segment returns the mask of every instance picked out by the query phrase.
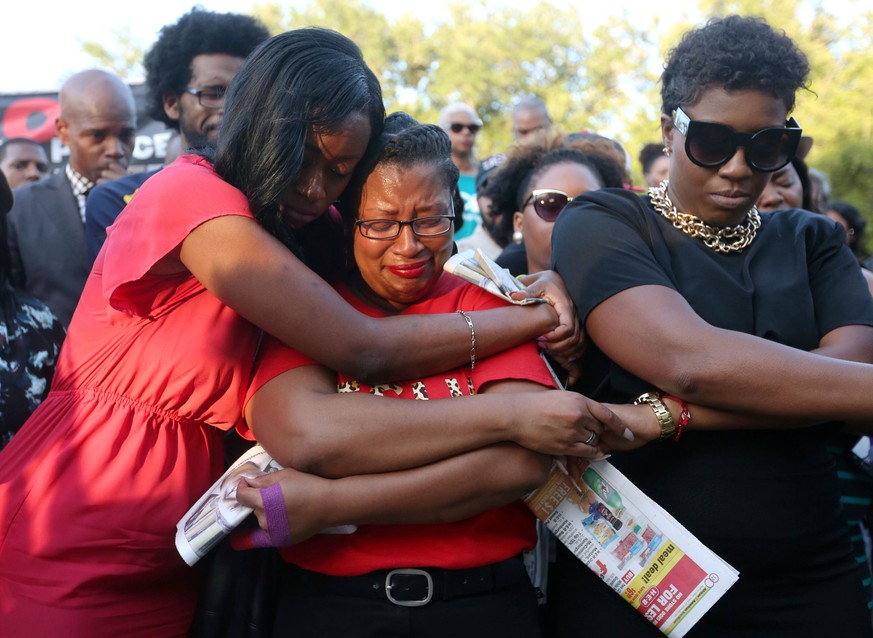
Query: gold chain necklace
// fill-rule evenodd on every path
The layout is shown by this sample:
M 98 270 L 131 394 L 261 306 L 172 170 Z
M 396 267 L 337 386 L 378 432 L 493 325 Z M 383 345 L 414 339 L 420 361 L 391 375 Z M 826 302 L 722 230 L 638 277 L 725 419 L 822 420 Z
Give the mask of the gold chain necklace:
M 678 211 L 667 194 L 667 187 L 670 181 L 666 180 L 656 187 L 650 187 L 648 192 L 655 210 L 668 220 L 680 231 L 693 238 L 700 238 L 706 246 L 714 251 L 726 254 L 733 252 L 740 252 L 752 243 L 761 224 L 761 219 L 756 206 L 752 206 L 743 222 L 735 226 L 719 227 L 710 226 L 696 216 Z M 729 244 L 725 239 L 732 240 Z

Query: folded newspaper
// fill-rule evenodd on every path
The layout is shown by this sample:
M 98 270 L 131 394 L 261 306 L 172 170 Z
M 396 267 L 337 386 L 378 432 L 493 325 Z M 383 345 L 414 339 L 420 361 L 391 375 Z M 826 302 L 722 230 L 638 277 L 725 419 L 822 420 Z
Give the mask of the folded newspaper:
M 738 572 L 703 544 L 654 501 L 648 497 L 607 461 L 591 461 L 573 457 L 564 464 L 557 460 L 546 483 L 525 499 L 529 507 L 554 535 L 606 583 L 666 635 L 681 638 L 738 579 Z
M 177 550 L 188 565 L 193 565 L 207 553 L 244 520 L 254 510 L 239 503 L 236 498 L 236 490 L 239 482 L 243 477 L 251 478 L 282 469 L 260 445 L 255 445 L 240 456 L 185 514 L 177 524 L 175 539 Z M 322 533 L 350 533 L 358 529 L 353 525 L 324 529 Z
M 543 298 L 527 298 L 520 300 L 513 299 L 509 293 L 522 291 L 526 288 L 505 269 L 492 260 L 479 249 L 474 250 L 470 249 L 452 256 L 444 265 L 444 270 L 480 287 L 497 296 L 517 305 L 523 305 L 546 302 Z

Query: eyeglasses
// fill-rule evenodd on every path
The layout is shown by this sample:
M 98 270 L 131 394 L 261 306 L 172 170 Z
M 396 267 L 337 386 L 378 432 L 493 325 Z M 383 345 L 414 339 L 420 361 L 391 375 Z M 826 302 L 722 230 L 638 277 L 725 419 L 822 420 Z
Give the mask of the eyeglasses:
M 712 122 L 692 121 L 680 107 L 673 112 L 673 120 L 676 127 L 685 137 L 685 153 L 694 164 L 706 168 L 712 168 L 724 165 L 735 155 L 738 147 L 743 147 L 745 160 L 750 167 L 760 172 L 773 172 L 787 165 L 794 158 L 803 130 L 794 118 L 790 118 L 784 127 L 765 128 L 753 133 L 740 133 L 726 125 Z
M 199 104 L 206 108 L 217 109 L 223 106 L 227 88 L 214 88 L 196 89 L 188 87 L 183 91 L 197 97 Z
M 430 237 L 442 235 L 448 232 L 452 227 L 454 215 L 433 215 L 406 221 L 392 220 L 361 220 L 354 222 L 362 235 L 367 238 L 384 240 L 393 239 L 399 236 L 404 225 L 410 226 L 414 234 L 421 237 Z
M 481 125 L 475 124 L 465 124 L 456 122 L 450 124 L 450 130 L 454 133 L 458 133 L 462 132 L 466 128 L 473 135 L 477 134 L 481 127 Z
M 438 215 L 422 217 L 407 221 L 391 220 L 360 220 L 355 223 L 361 234 L 365 237 L 371 239 L 386 240 L 393 239 L 399 236 L 404 225 L 409 225 L 414 234 L 421 237 L 432 237 L 445 234 L 452 228 L 454 215 Z
M 561 191 L 553 189 L 537 189 L 532 191 L 531 196 L 524 202 L 524 206 L 532 202 L 535 211 L 540 218 L 547 222 L 554 222 L 568 203 L 574 199 L 570 197 L 565 193 Z

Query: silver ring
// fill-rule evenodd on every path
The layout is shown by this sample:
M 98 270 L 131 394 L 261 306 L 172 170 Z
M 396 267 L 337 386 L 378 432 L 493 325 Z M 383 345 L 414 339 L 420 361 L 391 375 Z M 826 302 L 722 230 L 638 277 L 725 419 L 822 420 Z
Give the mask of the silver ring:
M 583 443 L 586 445 L 592 446 L 596 444 L 597 440 L 597 435 L 595 432 L 591 431 L 589 436 Z

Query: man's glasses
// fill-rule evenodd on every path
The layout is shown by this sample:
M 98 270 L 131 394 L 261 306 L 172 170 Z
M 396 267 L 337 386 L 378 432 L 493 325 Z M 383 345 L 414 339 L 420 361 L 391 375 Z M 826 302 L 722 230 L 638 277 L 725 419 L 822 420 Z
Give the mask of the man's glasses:
M 760 172 L 773 172 L 787 165 L 794 158 L 803 130 L 794 118 L 790 118 L 784 127 L 765 128 L 753 133 L 740 133 L 724 124 L 691 120 L 680 107 L 673 112 L 673 120 L 676 127 L 685 137 L 685 153 L 694 164 L 706 168 L 712 168 L 724 165 L 733 157 L 739 147 L 743 147 L 745 160 L 750 167 Z
M 183 91 L 197 97 L 199 104 L 206 108 L 217 109 L 223 106 L 226 93 L 226 88 L 214 88 L 196 89 L 188 87 Z
M 465 124 L 456 122 L 450 124 L 450 130 L 454 133 L 458 133 L 462 132 L 466 128 L 473 135 L 477 134 L 481 127 L 481 125 L 475 124 Z
M 540 218 L 547 222 L 554 222 L 565 207 L 573 199 L 563 192 L 555 189 L 537 189 L 532 191 L 531 196 L 525 201 L 524 206 L 532 202 L 535 211 Z

